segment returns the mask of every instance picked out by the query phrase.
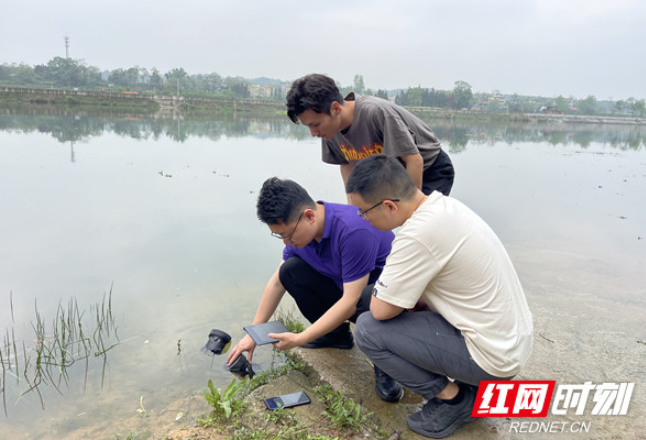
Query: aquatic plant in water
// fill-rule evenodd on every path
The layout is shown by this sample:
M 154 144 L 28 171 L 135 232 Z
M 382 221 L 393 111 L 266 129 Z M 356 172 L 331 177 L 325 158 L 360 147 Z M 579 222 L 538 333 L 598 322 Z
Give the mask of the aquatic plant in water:
M 5 416 L 7 416 L 7 390 L 10 382 L 24 388 L 20 396 L 33 392 L 37 393 L 44 409 L 44 400 L 40 388 L 46 385 L 52 385 L 58 392 L 63 383 L 68 384 L 68 368 L 77 363 L 84 362 L 85 366 L 84 388 L 87 384 L 90 357 L 94 356 L 102 360 L 101 387 L 103 387 L 107 362 L 107 353 L 120 343 L 116 325 L 112 310 L 112 288 L 103 298 L 102 303 L 89 307 L 94 319 L 90 326 L 84 326 L 85 311 L 80 311 L 76 299 L 71 297 L 66 308 L 59 302 L 54 319 L 48 323 L 41 315 L 35 302 L 35 320 L 32 324 L 34 346 L 28 346 L 24 340 L 18 340 L 13 327 L 5 329 L 3 340 L 0 346 L 0 389 Z M 14 324 L 13 302 L 12 293 L 10 294 L 11 319 Z

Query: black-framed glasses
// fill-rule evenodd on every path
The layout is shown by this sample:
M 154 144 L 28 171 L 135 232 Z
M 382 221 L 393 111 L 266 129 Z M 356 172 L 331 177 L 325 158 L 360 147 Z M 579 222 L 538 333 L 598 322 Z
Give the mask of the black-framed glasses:
M 292 243 L 292 238 L 301 219 L 303 215 L 303 211 L 299 217 L 292 232 L 286 237 L 280 234 L 276 233 L 272 231 L 271 236 L 276 238 L 282 240 Z
M 384 201 L 398 202 L 401 200 L 397 199 L 388 199 L 388 198 L 382 200 L 371 207 L 363 211 L 359 209 L 357 212 L 358 215 L 365 220 L 366 219 L 366 215 L 370 210 L 374 209 L 383 204 Z

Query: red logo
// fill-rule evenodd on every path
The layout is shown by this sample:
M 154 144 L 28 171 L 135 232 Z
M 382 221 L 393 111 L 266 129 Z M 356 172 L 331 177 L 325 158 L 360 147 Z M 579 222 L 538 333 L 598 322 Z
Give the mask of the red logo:
M 552 396 L 556 381 L 481 381 L 479 387 L 471 417 L 545 417 L 549 409 Z

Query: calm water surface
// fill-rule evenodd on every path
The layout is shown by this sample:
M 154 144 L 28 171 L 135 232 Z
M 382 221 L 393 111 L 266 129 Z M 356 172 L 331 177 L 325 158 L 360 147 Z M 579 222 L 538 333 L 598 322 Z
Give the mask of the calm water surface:
M 297 180 L 316 198 L 339 203 L 345 200 L 338 168 L 321 163 L 319 143 L 300 128 L 282 120 L 226 121 L 165 121 L 53 116 L 4 116 L 0 116 L 0 336 L 12 330 L 29 352 L 37 343 L 34 338 L 35 305 L 45 322 L 53 321 L 58 304 L 67 305 L 72 297 L 90 318 L 94 307 L 112 289 L 112 309 L 122 343 L 109 353 L 105 374 L 102 362 L 92 359 L 86 379 L 84 364 L 68 368 L 68 381 L 60 386 L 62 396 L 51 386 L 40 387 L 45 409 L 35 391 L 20 396 L 29 386 L 6 378 L 6 416 L 0 411 L 0 439 L 9 432 L 37 438 L 64 438 L 83 426 L 114 423 L 105 436 L 117 433 L 118 420 L 136 417 L 142 395 L 147 411 L 161 411 L 171 402 L 202 391 L 210 378 L 221 388 L 233 379 L 222 367 L 225 357 L 210 357 L 198 351 L 214 327 L 229 332 L 236 343 L 244 334 L 241 327 L 251 321 L 266 282 L 280 261 L 282 245 L 255 216 L 256 194 L 266 178 L 276 175 Z M 633 127 L 453 127 L 431 123 L 452 157 L 457 174 L 452 196 L 462 200 L 487 221 L 518 258 L 544 248 L 596 261 L 628 287 L 617 293 L 617 301 L 646 306 L 643 287 L 646 258 L 646 130 Z M 267 368 L 273 359 L 270 348 L 259 348 L 254 361 Z M 550 271 L 549 262 L 540 267 L 519 267 L 519 271 Z

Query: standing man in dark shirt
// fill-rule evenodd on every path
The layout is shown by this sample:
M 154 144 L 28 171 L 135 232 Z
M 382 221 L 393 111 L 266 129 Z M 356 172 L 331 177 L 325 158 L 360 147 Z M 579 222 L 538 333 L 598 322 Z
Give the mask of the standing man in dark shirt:
M 344 186 L 356 162 L 376 154 L 384 154 L 398 159 L 405 167 L 415 185 L 427 196 L 435 189 L 448 196 L 454 181 L 454 170 L 449 156 L 441 149 L 440 142 L 431 130 L 418 118 L 406 110 L 386 100 L 370 96 L 360 96 L 352 92 L 343 98 L 333 79 L 322 74 L 311 74 L 295 80 L 287 94 L 287 115 L 293 122 L 305 125 L 310 129 L 311 135 L 322 138 L 322 160 L 327 163 L 340 165 Z

